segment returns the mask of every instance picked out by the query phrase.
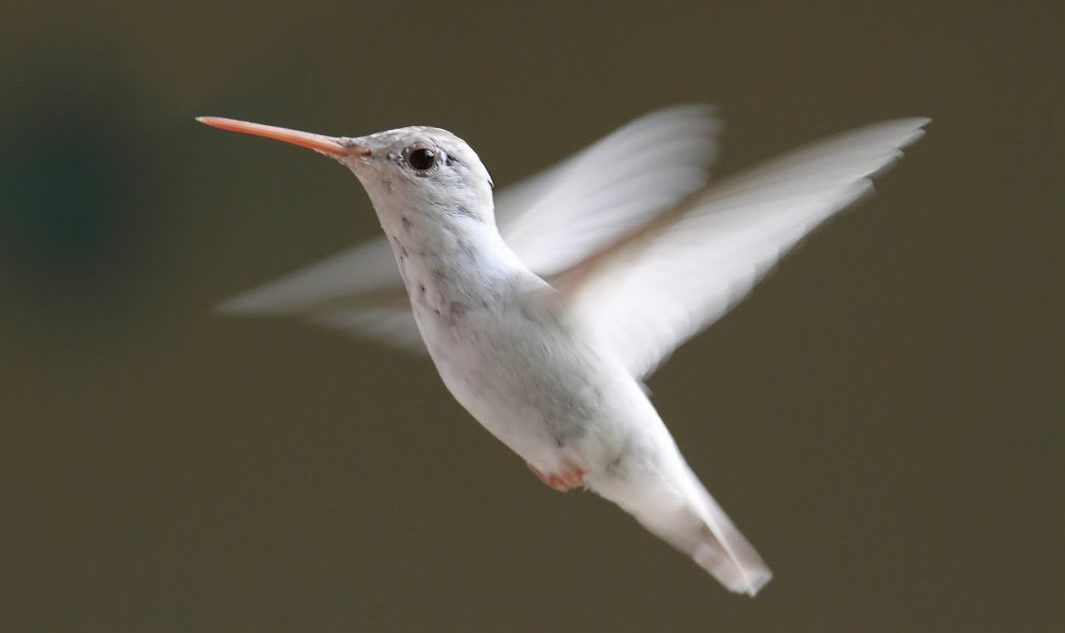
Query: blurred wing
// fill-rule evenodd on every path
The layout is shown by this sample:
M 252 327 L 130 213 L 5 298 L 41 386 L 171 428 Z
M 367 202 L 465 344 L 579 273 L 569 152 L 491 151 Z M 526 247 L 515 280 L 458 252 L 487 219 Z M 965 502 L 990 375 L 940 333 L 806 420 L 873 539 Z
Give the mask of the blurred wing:
M 875 124 L 796 150 L 768 163 L 718 183 L 550 280 L 562 293 L 567 311 L 596 333 L 636 376 L 646 377 L 681 344 L 714 322 L 744 297 L 777 260 L 819 224 L 872 189 L 870 177 L 901 157 L 901 149 L 921 137 L 927 120 L 915 118 Z
M 584 150 L 544 172 L 521 182 L 496 197 L 496 217 L 501 235 L 528 268 L 539 275 L 546 276 L 572 266 L 592 253 L 646 222 L 702 187 L 707 180 L 707 168 L 716 155 L 719 123 L 708 106 L 679 106 L 658 111 L 636 119 Z
M 410 351 L 424 351 L 405 290 L 389 245 L 384 239 L 375 239 L 345 250 L 317 263 L 223 302 L 216 309 L 225 314 L 259 316 L 299 316 L 316 324 L 347 332 L 381 340 Z
M 562 270 L 647 221 L 704 185 L 707 167 L 715 155 L 718 124 L 708 106 L 683 106 L 661 110 L 634 120 L 588 148 L 551 167 L 496 194 L 496 219 L 503 237 L 530 269 L 543 275 Z M 382 237 L 346 250 L 296 272 L 224 302 L 218 309 L 227 314 L 301 316 L 316 324 L 384 341 L 409 350 L 424 350 L 390 246 Z

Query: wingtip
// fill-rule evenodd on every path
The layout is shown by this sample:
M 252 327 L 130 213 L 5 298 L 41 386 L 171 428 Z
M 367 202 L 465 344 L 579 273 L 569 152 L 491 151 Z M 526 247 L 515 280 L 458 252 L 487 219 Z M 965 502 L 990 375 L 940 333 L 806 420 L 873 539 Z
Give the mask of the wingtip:
M 929 117 L 914 117 L 905 120 L 911 125 L 911 130 L 909 135 L 900 142 L 900 148 L 909 146 L 922 138 L 927 132 L 926 128 L 933 120 Z
M 289 288 L 275 283 L 250 290 L 228 298 L 214 306 L 212 311 L 220 315 L 233 316 L 275 316 L 291 314 L 297 311 L 300 305 Z
M 923 133 L 927 130 L 924 129 L 932 123 L 932 119 L 929 117 L 914 117 L 911 119 L 916 129 L 922 133 Z
M 272 313 L 279 312 L 279 310 L 272 310 L 264 305 L 253 296 L 244 295 L 240 295 L 218 303 L 211 308 L 212 313 L 222 316 L 255 316 L 268 315 Z
M 887 123 L 892 124 L 898 129 L 910 130 L 915 133 L 922 134 L 925 132 L 924 128 L 928 126 L 932 121 L 931 117 L 916 116 L 915 117 L 901 118 Z
M 231 300 L 227 300 L 210 307 L 210 311 L 213 315 L 226 317 L 235 316 L 247 316 L 249 313 L 246 308 L 242 308 L 239 304 Z
M 220 316 L 239 316 L 246 313 L 242 310 L 231 301 L 224 301 L 215 305 L 210 308 L 210 313 Z

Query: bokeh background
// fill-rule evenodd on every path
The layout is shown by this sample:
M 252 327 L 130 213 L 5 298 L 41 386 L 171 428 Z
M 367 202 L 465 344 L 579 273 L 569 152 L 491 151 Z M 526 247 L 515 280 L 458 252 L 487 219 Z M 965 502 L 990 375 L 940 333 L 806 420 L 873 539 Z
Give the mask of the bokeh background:
M 1062 283 L 1065 11 L 1061 2 L 622 2 L 597 3 L 291 2 L 7 2 L 0 14 L 0 631 L 1060 631 L 1062 626 L 1064 389 Z M 587 494 L 558 495 L 544 487 L 451 400 L 427 362 L 292 322 L 223 319 L 209 313 L 219 300 L 375 234 L 375 218 L 356 181 L 342 168 L 304 151 L 198 127 L 191 117 L 210 113 L 345 135 L 416 123 L 445 126 L 470 140 L 503 186 L 572 152 L 639 114 L 679 102 L 714 102 L 727 122 L 717 173 L 726 173 L 827 133 L 894 116 L 931 115 L 929 134 L 878 186 L 878 194 L 815 235 L 730 316 L 681 351 L 651 382 L 656 402 L 693 465 L 773 567 L 777 577 L 755 601 L 733 596 L 612 507 Z

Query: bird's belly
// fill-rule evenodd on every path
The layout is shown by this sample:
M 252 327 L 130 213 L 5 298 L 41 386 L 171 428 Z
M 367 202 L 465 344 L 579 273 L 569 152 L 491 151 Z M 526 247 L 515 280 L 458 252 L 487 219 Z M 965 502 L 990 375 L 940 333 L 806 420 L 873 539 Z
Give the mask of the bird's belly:
M 545 472 L 556 470 L 562 463 L 575 461 L 590 470 L 615 458 L 626 440 L 622 431 L 625 427 L 618 381 L 606 375 L 593 354 L 571 338 L 567 332 L 551 324 L 508 322 L 490 314 L 467 313 L 461 323 L 446 322 L 434 313 L 421 313 L 415 308 L 421 331 L 434 362 L 446 386 L 459 403 L 492 434 L 527 461 Z

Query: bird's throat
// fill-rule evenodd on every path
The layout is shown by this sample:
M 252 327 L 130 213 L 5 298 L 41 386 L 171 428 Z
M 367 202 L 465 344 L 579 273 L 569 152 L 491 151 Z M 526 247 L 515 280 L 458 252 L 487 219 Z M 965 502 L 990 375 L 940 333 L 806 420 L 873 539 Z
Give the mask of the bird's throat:
M 415 312 L 435 317 L 454 324 L 472 309 L 489 309 L 501 300 L 523 275 L 531 275 L 503 241 L 495 227 L 472 217 L 451 215 L 441 222 L 438 217 L 410 213 L 402 214 L 383 224 Z

